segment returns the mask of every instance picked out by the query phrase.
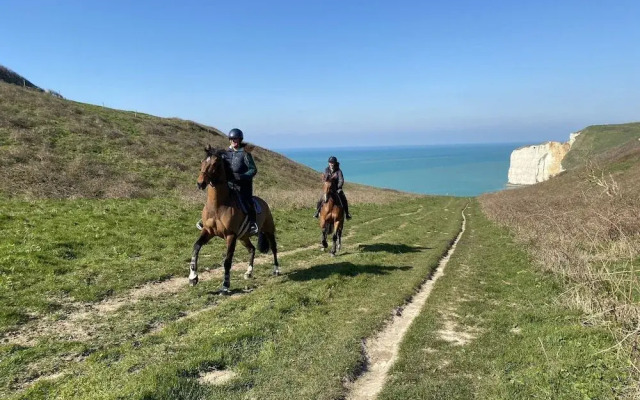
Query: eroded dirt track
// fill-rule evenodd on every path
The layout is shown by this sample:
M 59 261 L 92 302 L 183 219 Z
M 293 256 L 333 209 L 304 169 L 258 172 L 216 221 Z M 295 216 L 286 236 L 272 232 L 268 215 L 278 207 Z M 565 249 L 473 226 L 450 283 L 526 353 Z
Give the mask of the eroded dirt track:
M 364 351 L 367 359 L 364 372 L 349 387 L 350 391 L 347 400 L 366 400 L 375 399 L 385 384 L 387 374 L 397 358 L 400 345 L 404 336 L 413 321 L 420 313 L 436 282 L 443 274 L 447 264 L 466 228 L 466 219 L 463 209 L 462 214 L 463 221 L 459 232 L 455 240 L 439 263 L 435 271 L 406 305 L 401 312 L 396 314 L 393 318 L 379 334 L 363 343 Z

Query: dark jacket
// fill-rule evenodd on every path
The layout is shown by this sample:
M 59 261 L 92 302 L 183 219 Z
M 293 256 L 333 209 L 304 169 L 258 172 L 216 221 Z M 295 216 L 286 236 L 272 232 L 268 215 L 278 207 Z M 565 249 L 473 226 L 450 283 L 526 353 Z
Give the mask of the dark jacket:
M 326 167 L 323 176 L 323 181 L 330 180 L 332 185 L 332 189 L 335 191 L 342 190 L 344 182 L 343 174 L 338 165 L 332 173 L 329 167 Z
M 227 152 L 227 158 L 230 164 L 233 176 L 228 178 L 237 183 L 251 183 L 252 179 L 257 173 L 257 168 L 255 163 L 251 154 L 244 149 L 242 145 L 237 151 L 230 147 Z

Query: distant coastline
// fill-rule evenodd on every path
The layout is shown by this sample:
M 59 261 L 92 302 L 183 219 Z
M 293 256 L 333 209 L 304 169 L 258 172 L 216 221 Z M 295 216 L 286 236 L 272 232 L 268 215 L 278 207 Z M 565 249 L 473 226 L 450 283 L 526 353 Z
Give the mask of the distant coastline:
M 436 195 L 471 196 L 507 189 L 507 179 L 510 153 L 523 143 L 469 143 L 465 144 L 447 144 L 404 146 L 385 146 L 275 149 L 288 157 L 320 172 L 326 166 L 327 158 L 331 155 L 337 156 L 342 165 L 347 181 L 414 193 Z
M 461 143 L 439 144 L 426 144 L 404 145 L 375 145 L 369 146 L 365 145 L 359 146 L 339 146 L 323 146 L 303 147 L 299 146 L 293 147 L 267 147 L 272 150 L 282 154 L 293 151 L 321 151 L 325 150 L 329 152 L 333 151 L 354 150 L 399 150 L 421 148 L 455 147 L 462 147 L 501 146 L 513 146 L 513 150 L 524 147 L 529 146 L 531 142 L 522 142 L 507 142 L 485 143 Z

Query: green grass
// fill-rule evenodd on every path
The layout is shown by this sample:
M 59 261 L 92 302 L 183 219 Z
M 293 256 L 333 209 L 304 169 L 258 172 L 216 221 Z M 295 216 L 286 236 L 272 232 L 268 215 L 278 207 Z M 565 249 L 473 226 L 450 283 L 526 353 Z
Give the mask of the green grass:
M 24 202 L 7 200 L 2 203 L 0 226 L 5 234 L 0 243 L 0 269 L 2 276 L 0 283 L 0 301 L 3 317 L 0 321 L 0 332 L 13 326 L 4 314 L 24 319 L 26 315 L 54 312 L 69 302 L 96 301 L 146 281 L 161 280 L 179 272 L 182 268 L 194 233 L 192 228 L 194 216 L 198 215 L 197 208 L 169 200 L 147 200 L 133 201 L 117 200 L 89 201 L 85 200 Z
M 69 338 L 54 334 L 41 334 L 32 345 L 0 344 L 0 397 L 19 399 L 81 398 L 94 399 L 216 399 L 275 398 L 334 399 L 346 395 L 344 381 L 358 376 L 364 361 L 360 342 L 380 329 L 396 308 L 404 303 L 435 266 L 460 227 L 460 211 L 468 199 L 437 197 L 380 205 L 354 206 L 355 220 L 347 224 L 345 248 L 337 258 L 331 258 L 316 247 L 282 256 L 283 277 L 272 278 L 269 259 L 256 266 L 256 279 L 244 282 L 241 269 L 232 271 L 232 297 L 219 297 L 220 275 L 191 288 L 185 286 L 176 291 L 151 294 L 106 313 L 90 312 L 86 319 L 76 322 L 78 329 L 89 329 L 92 335 Z M 580 314 L 567 310 L 553 300 L 562 289 L 552 278 L 535 272 L 523 250 L 512 242 L 507 233 L 488 222 L 472 202 L 466 233 L 401 349 L 401 357 L 381 398 L 612 398 L 626 383 L 626 365 L 610 352 L 597 353 L 613 344 L 605 330 L 582 325 Z M 2 239 L 3 245 L 22 237 L 21 247 L 30 248 L 35 242 L 48 249 L 58 248 L 57 257 L 39 257 L 37 252 L 14 255 L 20 260 L 30 260 L 31 269 L 19 276 L 31 283 L 15 287 L 2 300 L 3 310 L 11 301 L 30 312 L 25 320 L 3 321 L 5 331 L 33 325 L 41 318 L 55 324 L 71 322 L 69 314 L 105 297 L 118 299 L 143 282 L 186 276 L 190 247 L 197 233 L 192 227 L 197 211 L 169 200 L 45 201 L 54 214 L 41 219 L 52 232 L 29 237 L 27 229 L 19 231 L 27 213 L 39 209 L 29 202 L 12 201 L 10 223 L 15 237 Z M 276 211 L 281 252 L 319 243 L 319 229 L 307 210 Z M 115 236 L 79 247 L 57 245 L 81 240 L 87 228 L 78 220 L 102 215 L 101 226 Z M 466 346 L 454 346 L 438 337 L 444 319 L 454 319 L 458 327 L 464 327 L 476 337 Z M 208 386 L 196 380 L 201 373 L 218 369 L 232 370 L 238 375 L 223 386 Z M 219 241 L 202 249 L 201 267 L 218 267 L 223 251 Z M 66 288 L 92 262 L 96 288 Z M 55 275 L 39 290 L 47 290 L 48 296 L 38 296 L 38 278 L 46 269 L 63 267 L 68 277 L 58 280 Z M 136 267 L 117 274 L 111 271 L 135 253 Z M 54 307 L 42 303 L 42 297 L 68 296 Z M 163 228 L 158 231 L 156 214 L 166 215 Z M 246 252 L 239 248 L 235 262 L 246 262 Z M 153 239 L 158 234 L 161 243 L 151 250 Z M 135 229 L 135 240 L 123 240 Z
M 386 206 L 366 205 L 353 207 L 357 219 L 349 224 L 344 252 L 334 260 L 315 248 L 282 257 L 283 278 L 271 278 L 269 265 L 258 266 L 256 279 L 245 283 L 239 270 L 232 274 L 232 287 L 236 295 L 228 298 L 217 295 L 221 277 L 175 292 L 153 295 L 105 314 L 90 315 L 78 326 L 91 329 L 91 336 L 69 340 L 54 334 L 44 335 L 33 345 L 0 345 L 0 395 L 21 398 L 194 398 L 200 395 L 210 396 L 275 398 L 334 398 L 344 392 L 341 379 L 356 374 L 361 363 L 360 340 L 372 334 L 433 268 L 460 225 L 459 211 L 464 199 L 429 198 Z M 36 323 L 38 319 L 51 320 L 53 324 L 68 321 L 68 313 L 83 307 L 81 302 L 122 295 L 140 283 L 178 276 L 186 278 L 191 245 L 197 233 L 192 227 L 197 210 L 164 200 L 45 201 L 41 209 L 56 210 L 41 222 L 49 229 L 31 237 L 27 229 L 19 230 L 29 211 L 39 210 L 30 203 L 11 201 L 10 231 L 17 231 L 13 237 L 3 240 L 3 245 L 22 240 L 17 247 L 59 249 L 57 257 L 38 257 L 38 252 L 14 254 L 11 262 L 3 262 L 3 268 L 20 260 L 31 264 L 15 281 L 1 306 L 14 306 L 16 311 L 29 310 L 28 317 L 36 320 L 4 321 L 5 331 Z M 319 243 L 319 228 L 308 210 L 276 212 L 281 251 Z M 219 388 L 202 387 L 194 378 L 201 372 L 215 368 L 231 368 L 240 375 L 231 383 Z M 219 263 L 223 251 L 219 243 L 203 248 L 201 267 Z M 82 237 L 94 234 L 82 220 L 102 215 L 98 231 L 111 233 L 94 242 Z M 60 295 L 68 296 L 53 308 L 41 299 Z M 92 285 L 83 285 L 83 271 L 90 269 L 96 275 Z M 136 267 L 117 272 L 111 271 L 134 259 Z M 33 380 L 58 373 L 66 374 L 54 380 Z M 238 249 L 237 260 L 246 260 L 244 249 Z M 64 267 L 66 274 L 42 272 Z M 207 310 L 186 319 L 185 314 L 202 309 Z M 78 247 L 58 243 L 92 243 Z M 158 217 L 167 225 L 158 231 Z M 160 243 L 153 246 L 155 236 L 160 235 Z
M 44 200 L 33 202 L 5 199 L 0 205 L 0 227 L 4 235 L 0 241 L 0 333 L 9 329 L 17 322 L 24 322 L 31 315 L 41 315 L 61 309 L 66 303 L 81 302 L 95 302 L 146 282 L 161 281 L 186 271 L 197 232 L 194 227 L 202 206 L 183 203 L 175 199 L 107 200 Z M 307 210 L 275 210 L 274 214 L 277 224 L 280 252 L 310 244 L 319 237 L 319 229 Z M 224 252 L 222 240 L 215 240 L 202 251 L 203 265 L 211 266 L 211 257 L 221 261 Z M 363 214 L 377 213 L 381 206 L 371 205 L 359 208 Z M 246 251 L 240 246 L 237 254 L 244 256 Z
M 615 344 L 608 329 L 590 326 L 579 312 L 569 310 L 557 300 L 563 290 L 554 277 L 534 270 L 527 254 L 521 246 L 514 244 L 509 234 L 487 221 L 475 202 L 470 209 L 467 229 L 445 271 L 428 300 L 421 315 L 415 320 L 400 349 L 400 358 L 391 371 L 391 377 L 379 399 L 533 399 L 618 399 L 629 384 L 629 366 L 613 351 L 601 352 Z M 441 331 L 447 329 L 471 336 L 466 344 L 461 344 L 446 340 Z
M 562 164 L 565 169 L 570 169 L 579 167 L 599 156 L 603 155 L 612 150 L 623 145 L 634 144 L 633 141 L 637 142 L 640 137 L 640 123 L 629 123 L 625 124 L 605 125 L 598 125 L 590 126 L 582 130 L 572 147 L 563 160 Z

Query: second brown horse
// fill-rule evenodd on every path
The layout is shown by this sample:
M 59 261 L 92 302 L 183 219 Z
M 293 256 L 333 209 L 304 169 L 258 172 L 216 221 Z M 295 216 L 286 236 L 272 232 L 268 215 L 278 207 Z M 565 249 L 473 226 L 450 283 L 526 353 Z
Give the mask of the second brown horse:
M 329 234 L 333 233 L 332 239 L 333 245 L 330 254 L 335 257 L 336 251 L 340 251 L 341 245 L 341 239 L 345 216 L 344 211 L 339 201 L 335 200 L 338 194 L 333 190 L 331 180 L 325 180 L 323 187 L 323 203 L 320 210 L 319 221 L 322 232 L 322 244 L 323 250 L 328 247 L 327 238 Z
M 250 255 L 249 266 L 245 274 L 245 279 L 252 276 L 255 253 L 255 248 L 250 240 L 247 217 L 232 194 L 227 177 L 230 173 L 229 165 L 223 158 L 224 150 L 216 150 L 207 145 L 206 151 L 207 157 L 202 161 L 197 183 L 198 187 L 203 190 L 207 188 L 207 200 L 202 212 L 203 229 L 200 236 L 194 245 L 190 266 L 189 282 L 192 286 L 198 283 L 197 266 L 199 250 L 215 236 L 223 238 L 226 242 L 227 249 L 223 263 L 224 269 L 224 278 L 221 292 L 228 293 L 230 285 L 230 272 L 236 244 L 238 240 L 246 247 Z M 266 202 L 255 196 L 258 207 L 261 211 L 257 216 L 256 221 L 259 227 L 258 242 L 258 250 L 266 254 L 270 248 L 273 254 L 274 264 L 273 274 L 278 276 L 280 272 L 277 257 L 277 246 L 275 236 L 275 226 L 272 214 Z

